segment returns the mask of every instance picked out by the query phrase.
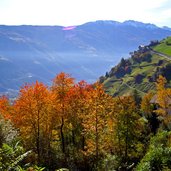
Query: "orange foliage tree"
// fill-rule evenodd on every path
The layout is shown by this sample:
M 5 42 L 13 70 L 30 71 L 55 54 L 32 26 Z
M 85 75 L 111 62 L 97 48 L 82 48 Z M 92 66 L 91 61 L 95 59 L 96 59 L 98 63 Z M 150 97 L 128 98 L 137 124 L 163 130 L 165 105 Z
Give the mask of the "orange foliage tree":
M 37 155 L 37 160 L 39 164 L 41 160 L 48 152 L 48 150 L 50 145 L 50 141 L 52 133 L 52 129 L 51 125 L 52 121 L 51 108 L 51 102 L 52 98 L 51 94 L 45 85 L 36 81 L 36 83 L 34 84 L 28 85 L 30 84 L 25 85 L 20 91 L 19 96 L 14 105 L 15 115 L 14 113 L 13 120 L 18 128 L 20 128 L 21 135 L 24 141 L 25 147 L 28 148 L 33 149 L 33 151 L 35 151 Z
M 6 119 L 11 119 L 11 112 L 12 108 L 9 101 L 7 97 L 3 96 L 0 98 L 0 116 L 1 114 L 3 118 Z
M 92 88 L 90 85 L 88 85 L 85 81 L 81 81 L 76 84 L 68 91 L 67 96 L 68 112 L 68 125 L 70 125 L 70 129 L 72 144 L 77 146 L 83 150 L 84 150 L 84 137 L 82 133 L 83 130 L 82 123 L 86 114 L 87 114 L 87 100 L 88 94 Z
M 66 126 L 67 117 L 68 119 L 68 114 L 67 109 L 68 111 L 68 106 L 66 98 L 67 98 L 67 94 L 70 89 L 74 84 L 74 80 L 70 75 L 63 72 L 62 72 L 56 76 L 53 81 L 51 89 L 52 92 L 55 96 L 54 102 L 55 110 L 55 114 L 56 118 L 58 118 L 59 129 L 59 133 L 61 142 L 62 151 L 65 155 L 66 150 L 65 133 L 64 134 L 67 124 Z
M 92 86 L 87 84 L 85 81 L 80 81 L 72 87 L 70 89 L 67 93 L 66 99 L 67 103 L 67 118 L 66 122 L 67 132 L 66 138 L 67 148 L 67 153 L 69 160 L 71 159 L 74 166 L 84 168 L 88 166 L 82 164 L 81 161 L 87 161 L 86 158 L 88 156 L 84 156 L 83 150 L 84 152 L 85 150 L 85 144 L 86 138 L 84 134 L 83 133 L 84 128 L 83 126 L 83 122 L 85 118 L 89 111 L 87 107 L 88 100 L 88 95 L 91 91 L 92 90 Z

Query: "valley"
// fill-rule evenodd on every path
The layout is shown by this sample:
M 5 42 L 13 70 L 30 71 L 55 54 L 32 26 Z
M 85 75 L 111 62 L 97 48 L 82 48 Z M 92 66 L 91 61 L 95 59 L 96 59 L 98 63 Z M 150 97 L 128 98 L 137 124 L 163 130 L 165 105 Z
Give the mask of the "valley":
M 165 37 L 171 35 L 171 31 L 167 28 L 160 28 L 151 24 L 147 24 L 130 20 L 122 23 L 114 21 L 102 21 L 91 22 L 76 26 L 71 27 L 55 26 L 31 26 L 27 25 L 15 26 L 9 26 L 1 25 L 0 28 L 0 92 L 2 93 L 13 94 L 17 92 L 21 86 L 27 82 L 31 83 L 37 80 L 49 85 L 52 79 L 57 74 L 63 71 L 64 72 L 69 73 L 79 81 L 83 79 L 90 83 L 96 82 L 100 75 L 104 75 L 104 73 L 119 62 L 122 57 L 127 57 L 130 52 L 136 49 L 139 45 L 147 43 L 152 40 L 160 40 Z

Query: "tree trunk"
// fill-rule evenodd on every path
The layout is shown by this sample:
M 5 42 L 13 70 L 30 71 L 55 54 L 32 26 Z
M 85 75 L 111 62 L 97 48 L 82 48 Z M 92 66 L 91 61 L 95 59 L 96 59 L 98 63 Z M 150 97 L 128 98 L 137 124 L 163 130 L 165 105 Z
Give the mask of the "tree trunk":
M 40 115 L 38 110 L 38 114 L 37 127 L 37 137 L 36 142 L 37 148 L 38 162 L 38 166 L 40 163 Z
M 96 143 L 96 159 L 98 162 L 98 123 L 97 112 L 96 114 L 96 135 L 95 139 Z
M 63 117 L 62 116 L 62 121 L 60 129 L 61 137 L 62 148 L 62 152 L 65 153 L 65 140 L 63 131 L 64 121 Z

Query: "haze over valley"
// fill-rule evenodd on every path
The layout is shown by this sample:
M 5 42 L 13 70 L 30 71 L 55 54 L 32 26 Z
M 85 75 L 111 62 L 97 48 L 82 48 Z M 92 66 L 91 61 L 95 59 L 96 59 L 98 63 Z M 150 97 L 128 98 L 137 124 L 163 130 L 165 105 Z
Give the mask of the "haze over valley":
M 71 74 L 78 81 L 83 79 L 90 83 L 95 82 L 100 76 L 105 74 L 105 72 L 118 63 L 122 57 L 128 57 L 130 52 L 136 50 L 139 45 L 143 44 L 147 44 L 152 40 L 160 40 L 170 35 L 171 35 L 171 31 L 169 27 L 160 28 L 152 24 L 147 24 L 131 20 L 123 22 L 124 23 L 108 20 L 101 20 L 94 22 L 89 22 L 82 25 L 69 27 L 57 26 L 31 26 L 27 25 L 15 26 L 0 25 L 0 92 L 7 92 L 20 89 L 18 88 L 26 82 L 32 82 L 38 80 L 48 84 L 56 74 L 62 71 Z

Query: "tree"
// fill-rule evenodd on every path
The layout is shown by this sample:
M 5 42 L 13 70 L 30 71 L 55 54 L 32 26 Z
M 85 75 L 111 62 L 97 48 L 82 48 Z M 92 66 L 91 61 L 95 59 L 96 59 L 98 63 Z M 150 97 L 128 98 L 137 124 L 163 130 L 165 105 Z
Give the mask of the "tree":
M 138 89 L 134 89 L 132 93 L 132 95 L 134 99 L 137 106 L 141 106 L 140 105 L 142 99 L 140 94 L 141 93 L 136 90 Z
M 113 131 L 111 132 L 113 135 L 113 153 L 117 155 L 120 159 L 120 168 L 123 169 L 127 169 L 134 166 L 136 162 L 136 160 L 140 158 L 143 150 L 143 145 L 140 141 L 141 133 L 143 126 L 142 128 L 143 125 L 140 119 L 140 115 L 137 113 L 137 109 L 133 97 L 129 96 L 124 96 L 122 97 L 117 97 L 114 99 L 113 106 L 113 110 L 111 114 L 111 127 Z
M 150 92 L 146 94 L 142 99 L 141 106 L 141 110 L 147 115 L 151 115 L 151 113 L 152 113 L 154 109 L 153 108 L 153 104 L 149 101 L 151 101 L 154 95 L 152 92 Z
M 3 118 L 7 120 L 11 119 L 11 112 L 12 108 L 7 97 L 3 96 L 1 97 L 0 98 L 0 113 L 3 117 Z
M 60 122 L 60 133 L 61 143 L 62 151 L 65 155 L 65 149 L 66 151 L 65 144 L 65 137 L 64 133 L 65 123 L 67 119 L 67 103 L 66 99 L 67 93 L 74 84 L 74 80 L 70 75 L 63 72 L 62 72 L 56 76 L 53 81 L 53 83 L 51 89 L 53 94 L 55 94 L 55 102 L 54 102 L 56 110 L 56 117 L 59 118 Z
M 52 135 L 51 125 L 50 125 L 52 121 L 51 117 L 52 117 L 49 109 L 49 105 L 51 105 L 50 100 L 51 100 L 50 93 L 46 86 L 42 83 L 37 82 L 37 80 L 35 84 L 28 85 L 30 84 L 25 85 L 20 91 L 19 96 L 14 105 L 15 115 L 14 113 L 13 120 L 18 128 L 20 128 L 21 135 L 24 141 L 25 147 L 33 150 L 37 155 L 37 160 L 39 165 L 42 159 L 43 160 L 48 150 L 49 149 L 45 148 L 45 143 L 49 144 L 50 139 L 51 138 L 47 137 Z M 45 151 L 43 150 L 46 149 Z
M 86 115 L 87 115 L 89 110 L 88 110 L 87 106 L 89 93 L 92 91 L 92 86 L 88 85 L 85 81 L 80 81 L 72 87 L 70 89 L 67 93 L 66 96 L 67 112 L 66 129 L 67 127 L 66 142 L 67 146 L 66 146 L 68 158 L 67 161 L 70 161 L 70 165 L 73 167 L 69 169 L 77 170 L 75 169 L 82 170 L 87 170 L 88 165 L 86 162 L 84 154 L 85 148 L 85 136 L 83 133 L 84 127 L 83 129 L 83 124 L 82 124 Z
M 124 58 L 122 58 L 120 62 L 120 66 L 123 67 L 125 67 L 126 62 Z
M 162 119 L 163 126 L 166 127 L 167 127 L 169 123 L 171 120 L 170 112 L 171 110 L 171 106 L 170 108 L 171 102 L 171 90 L 170 88 L 166 88 L 166 85 L 167 81 L 164 77 L 160 75 L 158 79 L 157 80 L 156 86 L 157 88 L 157 97 L 156 102 L 158 105 L 158 107 L 156 111 Z
M 153 99 L 155 101 L 156 96 L 154 95 L 155 94 L 150 92 L 146 94 L 143 98 L 141 104 L 141 110 L 143 113 L 143 115 L 148 121 L 149 126 L 147 127 L 151 129 L 149 130 L 154 134 L 158 133 L 157 132 L 158 127 L 159 129 L 160 120 L 159 122 L 158 114 L 155 112 L 156 108 L 156 104 L 152 104 Z
M 97 169 L 100 160 L 103 155 L 106 148 L 107 145 L 108 147 L 107 141 L 104 143 L 106 139 L 107 135 L 107 123 L 109 108 L 109 103 L 111 99 L 111 96 L 107 95 L 104 91 L 102 85 L 98 83 L 94 83 L 92 91 L 89 92 L 87 102 L 87 107 L 89 111 L 88 111 L 87 115 L 85 115 L 83 120 L 84 134 L 86 138 L 86 143 L 85 154 L 89 156 L 90 157 L 95 156 L 95 161 L 94 161 L 96 169 Z

